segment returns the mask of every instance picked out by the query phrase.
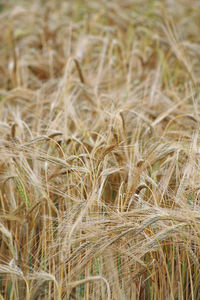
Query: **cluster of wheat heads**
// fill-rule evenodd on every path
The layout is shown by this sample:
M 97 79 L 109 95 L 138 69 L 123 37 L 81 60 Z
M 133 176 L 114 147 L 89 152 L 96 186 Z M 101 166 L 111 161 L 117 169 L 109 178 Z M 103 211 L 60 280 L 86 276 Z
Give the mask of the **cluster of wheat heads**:
M 198 1 L 149 1 L 145 0 L 87 1 L 29 1 L 17 2 L 9 0 L 0 5 L 0 204 L 0 298 L 9 300 L 24 299 L 28 300 L 95 299 L 123 300 L 146 299 L 200 299 L 199 261 L 200 257 L 200 214 L 199 195 L 200 189 L 199 90 L 200 60 L 199 31 L 200 7 Z

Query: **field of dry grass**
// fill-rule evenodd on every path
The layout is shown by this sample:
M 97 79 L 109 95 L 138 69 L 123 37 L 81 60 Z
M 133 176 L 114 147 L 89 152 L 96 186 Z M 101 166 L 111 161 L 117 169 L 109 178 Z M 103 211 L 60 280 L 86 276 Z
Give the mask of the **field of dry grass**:
M 133 300 L 137 299 L 166 300 L 200 299 L 200 140 L 199 136 L 200 112 L 200 5 L 198 0 L 163 1 L 143 0 L 121 0 L 25 1 L 2 0 L 0 7 L 0 256 L 0 299 L 11 300 L 49 300 L 73 299 L 98 300 Z

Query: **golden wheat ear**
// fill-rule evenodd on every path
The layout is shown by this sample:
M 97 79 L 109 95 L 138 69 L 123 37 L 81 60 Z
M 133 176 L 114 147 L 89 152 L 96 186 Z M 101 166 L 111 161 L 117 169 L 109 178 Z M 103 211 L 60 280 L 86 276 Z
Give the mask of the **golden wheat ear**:
M 0 0 L 0 299 L 5 300 L 147 300 L 200 300 L 200 198 L 199 79 L 199 34 L 200 6 L 198 0 L 186 1 L 176 1 L 116 0 L 112 1 L 18 0 Z

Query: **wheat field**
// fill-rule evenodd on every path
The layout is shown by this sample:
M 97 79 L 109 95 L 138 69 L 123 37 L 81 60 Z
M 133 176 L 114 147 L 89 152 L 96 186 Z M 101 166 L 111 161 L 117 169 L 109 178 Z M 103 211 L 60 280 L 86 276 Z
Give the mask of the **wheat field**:
M 7 300 L 74 300 L 171 300 L 200 300 L 200 140 L 199 136 L 200 114 L 200 4 L 198 0 L 153 0 L 92 0 L 88 1 L 78 0 L 21 1 L 1 0 L 0 5 L 0 254 L 0 300 Z

